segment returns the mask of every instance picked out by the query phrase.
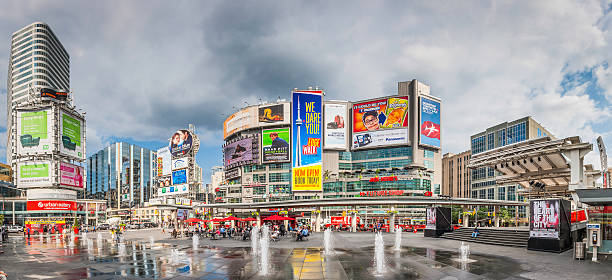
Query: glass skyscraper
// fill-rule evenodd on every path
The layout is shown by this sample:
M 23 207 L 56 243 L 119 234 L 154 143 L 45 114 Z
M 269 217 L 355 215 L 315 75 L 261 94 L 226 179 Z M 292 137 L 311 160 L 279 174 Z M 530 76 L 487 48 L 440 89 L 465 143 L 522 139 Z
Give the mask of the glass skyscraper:
M 105 199 L 109 208 L 128 208 L 131 206 L 143 206 L 153 195 L 153 185 L 154 173 L 156 166 L 156 153 L 148 149 L 136 145 L 123 142 L 117 142 L 107 147 L 88 157 L 87 162 L 87 187 L 86 198 Z

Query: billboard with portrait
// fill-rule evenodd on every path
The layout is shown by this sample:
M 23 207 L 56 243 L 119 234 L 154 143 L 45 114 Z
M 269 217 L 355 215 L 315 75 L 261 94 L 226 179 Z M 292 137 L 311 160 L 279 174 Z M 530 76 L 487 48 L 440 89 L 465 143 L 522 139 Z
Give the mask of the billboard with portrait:
M 409 101 L 407 96 L 400 96 L 370 101 L 353 104 L 353 132 L 355 133 L 367 131 L 374 131 L 399 128 L 408 128 Z
M 37 187 L 44 186 L 51 186 L 53 182 L 52 174 L 54 173 L 52 165 L 50 161 L 35 161 L 31 162 L 19 162 L 17 165 L 17 187 L 29 187 L 33 186 Z
M 64 111 L 60 111 L 60 135 L 61 139 L 60 148 L 60 153 L 61 153 L 81 159 L 85 159 L 84 143 L 84 134 L 85 122 L 83 118 L 74 115 Z
M 281 104 L 269 105 L 261 105 L 258 110 L 258 116 L 259 126 L 275 125 L 284 124 L 288 123 L 289 116 L 288 115 L 288 103 L 279 103 Z
M 347 119 L 347 104 L 337 104 L 329 103 L 324 105 L 324 147 L 327 149 L 341 149 L 345 150 L 347 145 L 346 144 L 348 132 L 348 128 L 345 122 Z
M 83 188 L 84 186 L 84 182 L 83 178 L 84 174 L 84 169 L 83 167 L 64 162 L 60 162 L 60 184 L 64 186 L 68 186 L 72 187 Z
M 257 126 L 258 124 L 258 106 L 252 106 L 243 109 L 233 114 L 224 121 L 224 139 L 233 134 L 239 131 Z
M 31 111 L 17 111 L 17 155 L 51 153 L 54 145 L 53 129 L 54 119 L 53 111 L 50 109 Z
M 239 140 L 231 142 L 227 144 L 223 147 L 224 163 L 224 167 L 229 168 L 242 165 L 251 163 L 254 159 L 253 152 L 253 138 L 244 138 Z
M 366 132 L 358 133 L 354 133 L 353 136 L 352 148 L 356 149 L 378 147 L 382 146 L 404 144 L 408 142 L 408 129 L 394 129 L 392 130 L 386 130 Z
M 178 130 L 171 137 L 169 146 L 170 152 L 173 157 L 177 157 L 185 155 L 189 153 L 192 149 L 193 142 L 193 138 L 191 132 L 187 130 Z
M 321 143 L 322 139 L 322 99 L 323 95 L 322 91 L 297 91 L 292 93 L 292 151 L 294 154 L 292 160 L 292 191 L 322 191 L 322 147 Z
M 271 162 L 288 162 L 290 159 L 290 133 L 289 128 L 281 128 L 277 129 L 262 129 L 262 153 L 263 157 L 262 162 L 266 163 Z
M 546 200 L 534 200 L 530 201 L 530 238 L 546 238 L 557 239 L 559 238 L 560 224 L 560 216 L 562 215 L 560 212 L 560 200 L 556 199 L 548 199 Z
M 436 230 L 437 228 L 437 219 L 436 221 L 437 208 L 433 207 L 431 208 L 427 208 L 426 213 L 426 227 L 424 228 L 429 229 Z
M 157 175 L 158 177 L 170 175 L 171 171 L 171 164 L 172 158 L 169 147 L 164 147 L 157 150 Z
M 435 147 L 440 148 L 440 138 L 441 133 L 440 120 L 440 102 L 434 100 L 426 97 L 420 97 L 420 125 L 419 129 L 420 131 L 420 144 L 427 145 Z
M 182 184 L 186 184 L 188 179 L 188 173 L 186 169 L 182 169 L 184 170 L 177 170 L 172 172 L 172 184 L 175 185 Z

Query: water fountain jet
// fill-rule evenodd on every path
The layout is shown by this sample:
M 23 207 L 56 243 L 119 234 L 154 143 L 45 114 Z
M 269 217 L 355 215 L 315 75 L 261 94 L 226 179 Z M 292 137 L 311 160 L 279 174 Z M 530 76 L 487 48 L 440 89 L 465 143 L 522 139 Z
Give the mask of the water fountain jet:
M 381 232 L 380 232 L 376 234 L 375 239 L 375 275 L 380 275 L 384 274 L 385 270 L 384 242 L 383 237 Z
M 329 255 L 333 254 L 332 234 L 332 233 L 330 228 L 327 228 L 324 232 L 324 253 L 325 255 Z
M 259 263 L 260 267 L 260 273 L 263 275 L 268 275 L 269 271 L 269 230 L 267 226 L 263 226 L 262 229 L 262 234 L 259 241 L 259 245 L 260 253 L 259 251 L 260 261 Z
M 400 227 L 398 227 L 395 232 L 395 243 L 394 250 L 401 250 L 402 231 L 402 228 Z

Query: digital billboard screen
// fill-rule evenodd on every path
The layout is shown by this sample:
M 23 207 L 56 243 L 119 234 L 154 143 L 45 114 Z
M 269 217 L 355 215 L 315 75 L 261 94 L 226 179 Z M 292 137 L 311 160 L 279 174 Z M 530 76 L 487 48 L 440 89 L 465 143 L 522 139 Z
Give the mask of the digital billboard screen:
M 173 171 L 172 174 L 172 184 L 174 185 L 183 184 L 187 183 L 187 170 L 185 169 L 181 170 Z
M 169 148 L 170 146 L 170 152 L 173 157 L 176 157 L 188 154 L 191 151 L 193 143 L 193 138 L 190 131 L 186 130 L 178 130 L 173 134 L 171 138 Z
M 292 139 L 291 144 L 293 147 L 292 151 L 295 155 L 292 160 L 292 191 L 322 191 L 322 147 L 321 143 L 322 137 L 322 91 L 297 91 L 292 93 Z
M 52 164 L 48 161 L 39 161 L 35 162 L 19 162 L 17 166 L 18 171 L 17 176 L 17 187 L 40 186 L 48 186 L 52 185 L 52 173 L 53 175 Z
M 353 104 L 353 132 L 355 133 L 367 131 L 375 131 L 387 129 L 402 128 L 408 127 L 408 119 L 409 105 L 408 97 L 405 96 L 395 97 L 364 102 Z
M 258 120 L 257 116 L 258 112 L 256 105 L 251 107 L 245 108 L 233 114 L 224 121 L 224 139 L 233 134 L 239 131 L 253 127 L 258 126 Z
M 224 157 L 224 167 L 231 167 L 243 165 L 252 162 L 253 158 L 253 138 L 245 138 L 230 143 L 226 145 L 223 149 Z
M 420 103 L 420 144 L 432 146 L 440 148 L 441 129 L 440 124 L 440 102 L 427 98 L 421 96 Z
M 60 162 L 60 184 L 66 186 L 82 188 L 84 187 L 84 182 L 83 178 L 84 174 L 84 168 L 80 166 L 75 165 L 63 162 Z
M 32 111 L 17 111 L 17 135 L 18 139 L 17 144 L 17 154 L 21 155 L 28 154 L 38 154 L 51 153 L 54 144 L 53 129 L 54 118 L 53 111 L 49 109 L 44 110 Z
M 530 203 L 530 237 L 539 238 L 546 238 L 557 239 L 559 238 L 560 224 L 560 205 L 559 207 L 560 200 L 556 199 L 549 199 L 547 200 L 532 200 Z
M 436 221 L 437 217 L 436 218 L 437 210 L 434 206 L 433 208 L 427 208 L 426 217 L 426 229 L 436 230 L 437 229 L 437 225 Z
M 408 141 L 408 129 L 394 129 L 392 130 L 370 131 L 366 132 L 356 133 L 353 134 L 353 149 L 368 148 L 384 146 L 391 145 L 406 144 Z
M 290 133 L 289 128 L 282 128 L 278 129 L 262 129 L 262 136 L 263 162 L 288 162 L 290 159 Z
M 170 148 L 168 147 L 164 147 L 158 150 L 157 151 L 157 175 L 158 177 L 171 175 L 170 174 L 172 169 L 171 166 L 172 156 L 170 152 Z
M 276 104 L 278 105 L 265 106 L 259 107 L 258 114 L 259 122 L 262 123 L 272 123 L 272 124 L 284 122 L 285 118 L 284 113 L 284 104 Z
M 346 149 L 346 144 L 348 132 L 348 128 L 345 122 L 347 119 L 347 104 L 335 104 L 329 103 L 324 105 L 324 147 L 327 149 Z
M 76 157 L 80 159 L 84 159 L 84 120 L 81 118 L 62 111 L 60 114 L 61 117 L 60 132 L 61 137 L 60 152 L 70 156 Z

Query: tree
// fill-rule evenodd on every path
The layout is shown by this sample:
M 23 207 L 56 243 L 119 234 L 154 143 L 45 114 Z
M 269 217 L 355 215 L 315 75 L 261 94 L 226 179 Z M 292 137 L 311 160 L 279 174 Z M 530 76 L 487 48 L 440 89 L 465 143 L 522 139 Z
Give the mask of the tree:
M 451 208 L 451 219 L 452 223 L 458 223 L 459 219 L 462 218 L 462 207 L 458 205 L 452 205 Z
M 512 218 L 511 213 L 510 215 L 510 210 L 508 208 L 504 207 L 505 208 L 501 208 L 499 212 L 499 216 L 502 220 L 505 224 L 505 222 L 509 222 Z
M 4 224 L 4 215 L 0 215 L 0 226 Z

